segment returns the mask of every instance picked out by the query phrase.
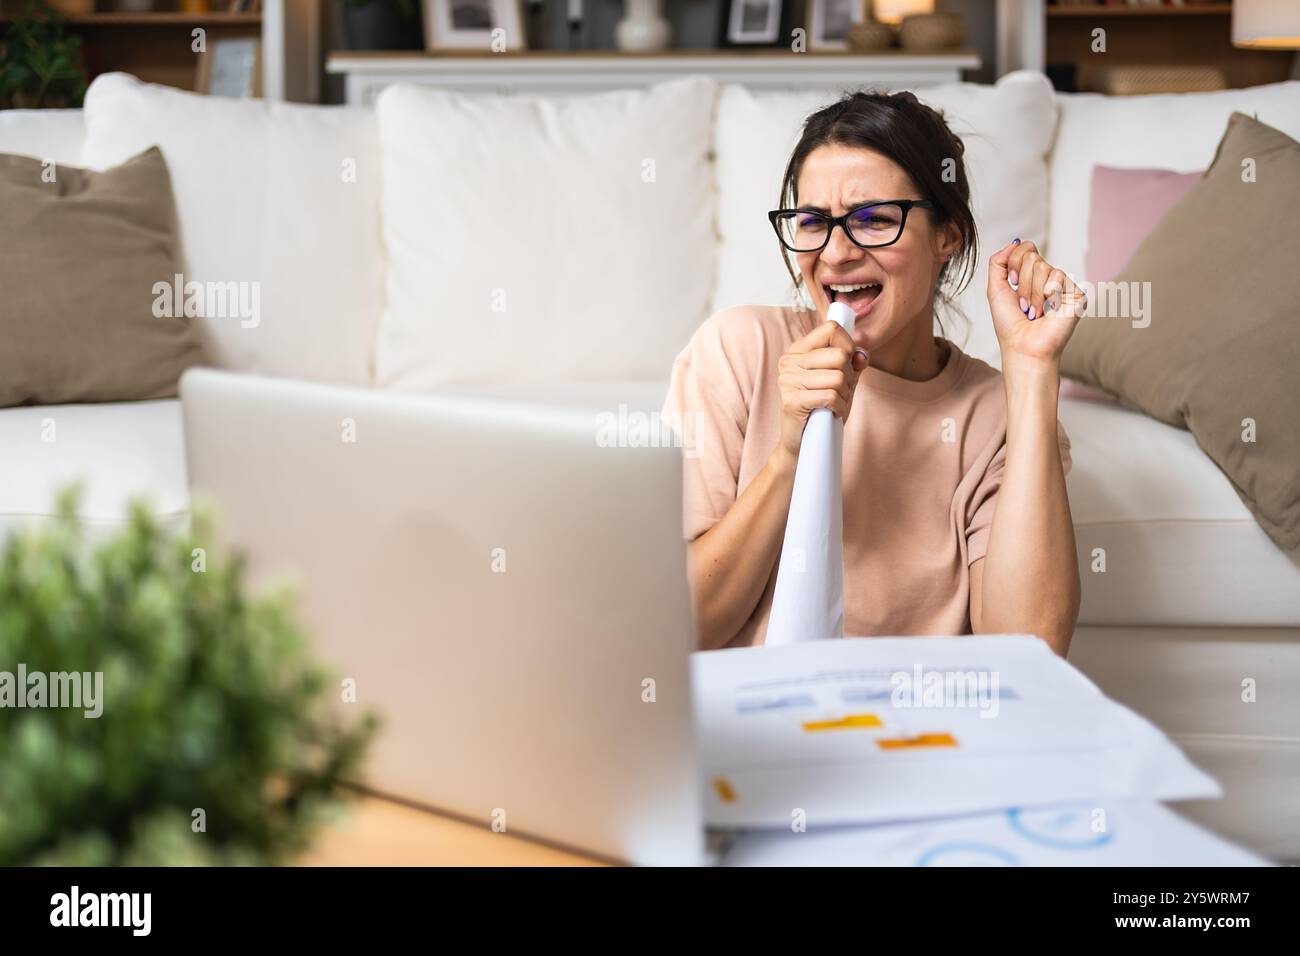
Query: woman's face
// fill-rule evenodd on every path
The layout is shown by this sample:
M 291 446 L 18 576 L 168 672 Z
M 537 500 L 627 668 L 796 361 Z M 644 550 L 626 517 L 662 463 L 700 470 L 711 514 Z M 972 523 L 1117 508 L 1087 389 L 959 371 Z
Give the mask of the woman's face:
M 866 249 L 852 242 L 841 227 L 833 229 L 827 245 L 821 251 L 794 254 L 819 315 L 825 315 L 832 300 L 846 302 L 855 312 L 854 343 L 868 351 L 877 350 L 914 323 L 924 329 L 924 340 L 929 343 L 933 319 L 933 291 L 941 266 L 956 250 L 959 239 L 956 228 L 936 229 L 931 210 L 914 208 L 908 213 L 902 235 L 892 245 Z M 807 156 L 796 185 L 798 208 L 815 208 L 836 217 L 869 200 L 924 199 L 904 169 L 878 152 L 859 147 L 830 145 L 817 148 Z M 832 286 L 845 287 L 865 284 L 872 287 L 858 291 L 832 291 Z

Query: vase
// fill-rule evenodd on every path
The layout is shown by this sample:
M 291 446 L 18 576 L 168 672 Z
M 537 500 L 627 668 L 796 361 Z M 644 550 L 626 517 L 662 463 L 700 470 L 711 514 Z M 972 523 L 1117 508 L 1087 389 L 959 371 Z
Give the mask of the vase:
M 615 27 L 616 46 L 624 52 L 649 52 L 667 49 L 671 39 L 671 26 L 662 14 L 662 0 L 625 0 L 625 16 Z

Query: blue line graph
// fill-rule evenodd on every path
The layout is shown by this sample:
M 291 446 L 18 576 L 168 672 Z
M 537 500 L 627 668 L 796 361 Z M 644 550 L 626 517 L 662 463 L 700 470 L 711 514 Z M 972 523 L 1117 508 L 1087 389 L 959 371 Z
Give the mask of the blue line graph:
M 927 850 L 917 859 L 916 866 L 932 866 L 955 865 L 963 866 L 976 865 L 988 866 L 993 865 L 1020 866 L 1020 860 L 1015 855 L 1005 848 L 990 844 L 974 842 L 954 842 L 940 843 Z M 954 859 L 949 862 L 935 862 L 942 858 L 959 856 L 960 860 Z
M 1112 842 L 1116 835 L 1109 829 L 1099 832 L 1092 829 L 1092 807 L 1080 804 L 1071 806 L 1034 809 L 1014 808 L 1007 811 L 1008 822 L 1015 832 L 1026 839 L 1055 849 L 1072 850 L 1084 850 L 1095 849 Z

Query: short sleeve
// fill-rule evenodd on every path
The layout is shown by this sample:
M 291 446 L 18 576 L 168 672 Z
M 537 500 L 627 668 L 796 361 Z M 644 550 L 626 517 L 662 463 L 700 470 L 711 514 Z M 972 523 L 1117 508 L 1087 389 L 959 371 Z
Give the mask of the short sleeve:
M 991 460 L 983 478 L 972 496 L 968 512 L 971 516 L 966 529 L 967 551 L 966 561 L 968 566 L 986 555 L 993 518 L 1006 465 L 1006 445 L 1004 441 Z M 1058 419 L 1058 446 L 1064 474 L 1068 475 L 1072 467 L 1071 446 L 1069 437 Z
M 661 413 L 664 422 L 678 433 L 682 450 L 683 474 L 683 532 L 687 541 L 692 541 L 707 531 L 722 518 L 736 500 L 744 441 L 745 403 L 737 385 L 707 380 L 691 363 L 689 349 L 675 360 L 668 392 Z

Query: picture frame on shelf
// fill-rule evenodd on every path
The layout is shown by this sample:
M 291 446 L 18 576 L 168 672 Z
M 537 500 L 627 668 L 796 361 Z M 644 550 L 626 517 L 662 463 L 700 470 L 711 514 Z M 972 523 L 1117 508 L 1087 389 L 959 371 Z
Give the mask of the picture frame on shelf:
M 431 51 L 472 50 L 491 52 L 495 30 L 504 29 L 504 50 L 519 51 L 527 49 L 522 0 L 422 0 L 426 49 Z
M 195 86 L 196 92 L 209 95 L 239 98 L 260 98 L 262 94 L 262 52 L 260 39 L 255 37 L 209 37 L 206 50 L 199 54 Z
M 869 0 L 807 0 L 807 26 L 809 50 L 814 51 L 845 51 L 849 50 L 848 31 L 853 25 L 866 20 Z
M 723 28 L 724 45 L 728 47 L 738 47 L 776 44 L 781 40 L 784 0 L 728 0 Z

